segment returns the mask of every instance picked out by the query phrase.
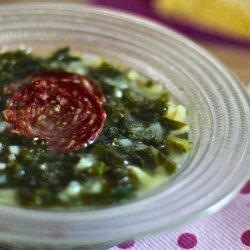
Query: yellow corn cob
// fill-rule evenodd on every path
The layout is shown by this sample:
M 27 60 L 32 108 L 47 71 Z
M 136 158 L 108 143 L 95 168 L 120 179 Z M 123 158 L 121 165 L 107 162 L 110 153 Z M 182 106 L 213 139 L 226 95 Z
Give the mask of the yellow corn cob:
M 226 35 L 236 36 L 240 38 L 250 39 L 250 0 L 154 0 L 153 4 L 156 10 L 163 14 L 169 14 L 175 17 L 181 18 L 183 20 L 187 20 L 193 23 L 208 29 L 222 33 Z

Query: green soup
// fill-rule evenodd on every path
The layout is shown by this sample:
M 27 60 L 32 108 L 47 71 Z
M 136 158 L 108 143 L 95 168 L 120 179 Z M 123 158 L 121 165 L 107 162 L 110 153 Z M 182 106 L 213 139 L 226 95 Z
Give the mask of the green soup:
M 103 206 L 123 202 L 136 197 L 159 185 L 173 175 L 182 164 L 183 159 L 192 146 L 188 139 L 189 126 L 187 122 L 187 112 L 184 106 L 175 104 L 164 87 L 132 69 L 122 69 L 101 58 L 88 56 L 74 56 L 70 54 L 69 48 L 63 48 L 46 57 L 37 56 L 22 50 L 0 54 L 0 169 L 0 202 L 3 203 L 34 208 L 49 207 L 72 207 Z M 2 113 L 10 100 L 3 95 L 5 87 L 9 84 L 44 70 L 66 71 L 82 74 L 91 78 L 100 85 L 104 93 L 106 100 L 102 105 L 107 115 L 103 130 L 92 144 L 77 151 L 66 154 L 60 154 L 48 147 L 46 141 L 37 138 L 31 139 L 10 132 L 8 125 L 3 119 Z

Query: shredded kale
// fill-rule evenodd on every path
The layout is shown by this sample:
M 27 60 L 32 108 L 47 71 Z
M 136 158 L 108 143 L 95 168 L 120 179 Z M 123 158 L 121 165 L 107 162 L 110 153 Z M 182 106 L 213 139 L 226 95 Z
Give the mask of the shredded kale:
M 46 142 L 38 139 L 32 140 L 10 133 L 7 128 L 0 130 L 0 176 L 0 197 L 1 190 L 12 189 L 16 191 L 16 204 L 27 207 L 51 207 L 101 206 L 125 201 L 136 196 L 137 190 L 143 187 L 132 172 L 131 167 L 136 167 L 153 177 L 159 168 L 165 171 L 166 176 L 171 175 L 176 172 L 177 167 L 175 163 L 170 157 L 170 152 L 173 147 L 178 149 L 180 155 L 189 151 L 190 145 L 187 132 L 179 133 L 176 137 L 170 136 L 172 131 L 181 129 L 187 125 L 184 121 L 178 121 L 166 115 L 168 110 L 169 94 L 165 91 L 158 91 L 154 98 L 148 98 L 149 89 L 155 87 L 156 83 L 148 79 L 139 81 L 129 79 L 126 72 L 107 62 L 103 62 L 98 66 L 82 66 L 89 76 L 100 84 L 106 97 L 106 101 L 103 106 L 107 114 L 107 118 L 102 132 L 96 141 L 88 147 L 67 155 L 57 154 L 46 146 Z M 24 78 L 42 70 L 54 70 L 59 71 L 68 69 L 72 63 L 81 63 L 81 57 L 72 56 L 69 48 L 62 48 L 47 57 L 38 56 L 22 50 L 0 54 L 0 126 L 2 123 L 2 112 L 6 106 L 7 100 L 3 98 L 3 89 L 7 84 Z M 18 148 L 18 152 L 13 152 L 13 146 Z
M 7 52 L 0 54 L 0 88 L 1 94 L 5 85 L 11 82 L 18 80 L 23 79 L 28 76 L 42 70 L 44 67 L 44 61 L 37 57 L 27 52 L 22 50 L 17 50 L 19 51 L 11 52 Z
M 51 70 L 51 69 L 60 71 L 67 70 L 68 66 L 70 63 L 79 62 L 81 61 L 79 57 L 73 56 L 70 53 L 70 49 L 69 47 L 65 47 L 65 48 L 60 49 L 51 54 L 52 55 L 47 58 L 42 58 L 42 59 L 44 62 L 45 67 L 49 70 Z

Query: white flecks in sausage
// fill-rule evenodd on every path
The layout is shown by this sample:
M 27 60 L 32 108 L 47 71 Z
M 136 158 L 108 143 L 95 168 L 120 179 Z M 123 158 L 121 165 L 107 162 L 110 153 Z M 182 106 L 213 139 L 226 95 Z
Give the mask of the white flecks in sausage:
M 91 125 L 95 122 L 96 118 L 97 117 L 95 113 L 93 113 L 91 119 L 89 123 Z
M 60 105 L 56 105 L 55 107 L 54 105 L 54 111 L 58 113 L 59 111 L 60 113 L 61 107 Z
M 35 83 L 35 84 L 40 87 L 47 87 L 47 84 L 45 80 L 40 80 Z
M 80 114 L 82 110 L 80 109 L 78 109 L 74 112 L 76 112 L 76 114 Z
M 76 114 L 73 119 L 72 124 L 75 125 L 79 117 L 79 116 L 80 115 Z
M 67 145 L 66 149 L 67 149 L 73 146 L 76 142 L 75 140 L 71 140 L 69 144 Z
M 53 109 L 52 111 L 51 109 L 49 112 L 49 115 L 53 115 L 54 113 Z
M 42 116 L 41 114 L 38 118 L 39 121 L 41 121 L 46 119 L 46 116 L 42 114 Z
M 46 100 L 48 98 L 48 94 L 45 92 L 43 93 L 42 93 L 39 95 L 42 100 Z
M 88 83 L 90 82 L 85 79 L 83 79 L 82 82 L 86 85 L 91 85 Z
M 64 98 L 60 98 L 59 96 L 59 100 L 58 100 L 61 106 L 65 106 L 63 105 L 67 104 L 67 100 Z
M 78 92 L 76 91 L 74 91 L 72 92 L 74 97 L 77 97 L 78 96 Z
M 64 125 L 60 123 L 62 122 L 60 120 L 56 122 L 56 125 Z

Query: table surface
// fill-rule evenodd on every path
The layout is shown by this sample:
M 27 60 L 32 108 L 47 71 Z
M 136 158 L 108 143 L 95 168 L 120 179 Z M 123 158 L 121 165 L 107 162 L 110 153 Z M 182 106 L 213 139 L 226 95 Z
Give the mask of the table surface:
M 245 49 L 237 47 L 227 46 L 220 44 L 216 44 L 197 41 L 198 45 L 199 44 L 210 52 L 214 55 L 222 62 L 230 68 L 240 79 L 245 86 L 250 87 L 250 50 Z

